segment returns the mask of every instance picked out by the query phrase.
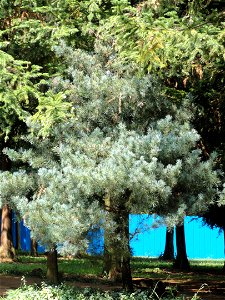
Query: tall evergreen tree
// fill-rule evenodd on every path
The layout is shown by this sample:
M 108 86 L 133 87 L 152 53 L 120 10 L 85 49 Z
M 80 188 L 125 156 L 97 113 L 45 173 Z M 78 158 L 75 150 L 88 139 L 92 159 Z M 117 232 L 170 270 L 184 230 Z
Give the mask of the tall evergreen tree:
M 199 136 L 190 126 L 188 105 L 178 109 L 160 93 L 160 89 L 155 81 L 150 77 L 138 78 L 132 71 L 132 66 L 127 67 L 117 63 L 109 48 L 103 48 L 95 54 L 89 54 L 79 50 L 73 51 L 68 48 L 59 48 L 57 53 L 64 53 L 69 66 L 63 80 L 57 77 L 53 82 L 53 90 L 58 92 L 68 90 L 66 101 L 70 101 L 74 108 L 74 118 L 70 116 L 64 124 L 55 124 L 44 138 L 35 134 L 31 140 L 31 149 L 20 153 L 8 151 L 9 158 L 20 159 L 31 166 L 32 173 L 23 175 L 24 180 L 33 178 L 33 191 L 32 202 L 26 197 L 17 196 L 15 190 L 11 192 L 11 201 L 18 207 L 32 231 L 35 238 L 51 248 L 56 244 L 60 245 L 59 251 L 74 251 L 86 244 L 85 234 L 93 224 L 102 223 L 112 238 L 106 242 L 113 262 L 115 260 L 119 263 L 124 289 L 132 289 L 128 227 L 129 223 L 129 213 L 145 213 L 158 212 L 166 215 L 170 213 L 170 218 L 183 216 L 186 211 L 195 212 L 204 209 L 215 195 L 215 189 L 219 181 L 213 167 L 213 159 L 204 162 L 200 159 L 201 151 L 195 149 Z M 41 124 L 40 121 L 33 129 L 34 133 Z M 7 179 L 6 172 L 0 175 Z M 14 188 L 10 185 L 7 191 Z M 5 195 L 2 191 L 1 199 Z

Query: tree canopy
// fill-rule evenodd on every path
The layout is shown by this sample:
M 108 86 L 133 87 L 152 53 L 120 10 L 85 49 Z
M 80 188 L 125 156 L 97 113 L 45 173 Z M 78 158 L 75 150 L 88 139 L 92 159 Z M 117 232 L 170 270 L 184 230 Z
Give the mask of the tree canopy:
M 225 58 L 224 39 L 224 8 L 221 2 L 210 1 L 162 0 L 130 1 L 126 0 L 46 1 L 2 1 L 0 5 L 0 103 L 1 113 L 0 120 L 1 156 L 6 158 L 5 153 L 15 165 L 0 173 L 0 200 L 2 205 L 9 204 L 22 214 L 37 239 L 50 247 L 55 244 L 68 251 L 74 251 L 86 245 L 86 233 L 91 226 L 111 225 L 112 233 L 116 237 L 127 264 L 130 254 L 128 245 L 127 228 L 129 213 L 159 213 L 173 223 L 186 214 L 202 213 L 211 204 L 224 204 L 223 174 L 216 171 L 218 167 L 224 170 L 224 62 Z

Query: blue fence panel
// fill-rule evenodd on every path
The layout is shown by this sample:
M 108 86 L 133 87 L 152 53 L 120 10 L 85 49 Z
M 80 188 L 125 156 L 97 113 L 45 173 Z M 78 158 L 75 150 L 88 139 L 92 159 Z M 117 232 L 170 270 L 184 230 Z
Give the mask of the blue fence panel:
M 14 212 L 12 212 L 12 230 L 13 246 L 16 247 L 17 245 L 17 229 L 16 216 Z
M 130 215 L 130 228 L 131 240 L 130 245 L 132 250 L 133 256 L 141 256 L 158 257 L 163 253 L 165 246 L 166 227 L 158 223 L 159 219 L 154 217 L 154 215 Z
M 25 226 L 23 221 L 21 221 L 20 224 L 20 240 L 21 250 L 28 252 L 31 250 L 31 240 L 30 229 Z M 45 251 L 45 247 L 39 244 L 38 245 L 37 249 L 38 253 L 44 253 Z
M 224 259 L 224 238 L 223 231 L 219 232 L 219 229 L 216 228 L 212 229 L 204 224 L 203 226 L 202 218 L 198 217 L 192 217 L 186 217 L 184 225 L 185 225 L 185 232 L 186 244 L 187 254 L 188 258 L 193 259 L 201 258 L 202 259 Z
M 96 227 L 89 231 L 87 235 L 87 238 L 89 242 L 89 247 L 88 245 L 87 253 L 91 255 L 102 255 L 104 252 L 104 231 L 102 228 Z
M 21 221 L 20 224 L 20 242 L 21 250 L 29 252 L 31 248 L 31 241 L 30 234 L 30 230 L 25 226 L 24 225 L 23 221 Z
M 207 226 L 203 225 L 202 218 L 196 217 L 185 217 L 185 233 L 187 254 L 189 259 L 195 259 L 199 258 L 204 259 L 224 259 L 224 237 L 222 229 L 221 231 L 221 235 L 219 229 L 211 229 Z M 166 227 L 160 224 L 160 219 L 155 217 L 154 215 L 130 215 L 130 230 L 131 240 L 130 244 L 132 252 L 134 256 L 140 256 L 159 257 L 163 252 L 165 247 Z M 89 245 L 87 252 L 92 255 L 101 255 L 104 251 L 104 232 L 102 228 L 97 227 L 94 228 L 88 233 Z M 19 227 L 20 229 L 19 237 L 20 235 L 20 246 L 23 251 L 30 251 L 31 244 L 30 231 L 24 224 L 22 220 Z M 17 243 L 16 225 L 15 221 L 17 216 L 13 215 L 13 225 L 12 230 L 14 247 Z M 41 253 L 45 252 L 45 248 L 39 245 L 38 248 L 38 252 Z M 174 235 L 174 239 L 175 253 L 176 251 L 176 238 Z M 1 225 L 1 217 L 0 219 L 0 227 Z

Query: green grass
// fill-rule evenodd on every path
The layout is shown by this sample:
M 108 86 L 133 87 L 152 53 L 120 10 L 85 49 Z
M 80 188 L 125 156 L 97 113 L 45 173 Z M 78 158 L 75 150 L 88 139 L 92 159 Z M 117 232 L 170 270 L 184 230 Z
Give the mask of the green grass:
M 37 269 L 42 269 L 44 274 L 46 271 L 46 265 L 39 262 L 34 262 L 30 264 L 20 263 L 22 262 L 3 263 L 3 261 L 0 265 L 0 272 L 1 274 L 10 275 L 30 275 L 32 274 L 32 270 Z
M 75 275 L 94 275 L 96 276 L 101 274 L 102 270 L 102 259 L 95 257 L 85 257 L 87 258 L 71 259 L 65 259 L 59 258 L 58 262 L 59 272 L 64 274 Z M 32 275 L 32 271 L 35 269 L 41 269 L 45 275 L 46 271 L 46 260 L 47 260 L 45 256 L 35 257 L 20 255 L 17 261 L 13 262 L 5 262 L 0 264 L 0 273 L 10 275 L 8 274 L 15 275 Z
M 219 285 L 224 282 L 224 276 L 222 272 L 223 262 L 222 260 L 190 260 L 191 268 L 191 272 L 179 272 L 173 269 L 172 262 L 165 261 L 154 258 L 145 258 L 133 257 L 131 263 L 132 273 L 133 277 L 151 278 L 157 282 L 159 280 L 166 280 L 168 283 L 173 282 L 174 288 L 182 283 L 187 284 L 194 281 L 200 287 L 203 283 L 210 284 L 216 281 Z M 93 282 L 98 288 L 98 284 L 103 284 L 108 282 L 98 277 L 101 275 L 103 266 L 103 261 L 102 257 L 90 257 L 88 256 L 83 258 L 77 258 L 71 259 L 59 258 L 58 262 L 59 266 L 59 272 L 63 275 L 63 279 L 68 283 L 70 281 Z M 45 276 L 46 272 L 46 256 L 41 256 L 36 258 L 25 255 L 20 255 L 18 261 L 10 263 L 0 263 L 0 273 L 11 275 L 24 275 L 27 277 L 34 275 L 32 271 L 35 269 L 41 269 L 40 276 Z M 37 299 L 36 295 L 34 298 L 28 298 L 27 294 L 18 290 L 19 295 L 18 298 L 13 298 L 15 296 L 12 290 L 12 298 L 7 298 L 8 299 L 23 299 L 27 300 L 32 299 Z M 177 299 L 182 300 L 187 298 L 167 298 L 170 299 Z M 198 298 L 191 298 L 196 300 Z M 45 299 L 43 298 L 37 298 L 40 299 Z
M 131 265 L 133 277 L 141 277 L 157 279 L 192 279 L 205 281 L 206 279 L 210 279 L 210 273 L 213 280 L 214 275 L 218 275 L 222 274 L 223 260 L 191 260 L 190 263 L 192 272 L 175 272 L 172 267 L 172 262 L 163 261 L 155 258 L 140 258 L 134 257 L 132 260 Z M 103 261 L 101 257 L 87 257 L 81 258 L 67 259 L 59 258 L 59 272 L 66 276 L 86 276 L 95 277 L 101 275 L 103 265 Z M 31 276 L 34 269 L 41 269 L 43 272 L 43 276 L 46 272 L 46 256 L 34 257 L 20 255 L 17 262 L 7 263 L 0 263 L 0 273 L 5 274 L 20 275 Z M 219 275 L 219 280 L 221 280 Z
M 59 272 L 61 272 L 65 274 L 82 275 L 100 275 L 102 271 L 103 265 L 103 263 L 102 258 L 94 257 L 86 257 L 88 258 L 70 259 L 72 260 L 59 259 Z
M 217 280 L 222 282 L 224 280 L 222 268 L 223 268 L 223 260 L 190 260 L 191 272 L 181 272 L 174 270 L 172 262 L 165 261 L 155 258 L 140 258 L 134 257 L 131 264 L 133 273 L 133 277 L 138 277 L 151 278 L 157 280 L 164 280 L 168 279 L 177 280 L 190 280 L 202 282 L 207 282 L 211 280 Z

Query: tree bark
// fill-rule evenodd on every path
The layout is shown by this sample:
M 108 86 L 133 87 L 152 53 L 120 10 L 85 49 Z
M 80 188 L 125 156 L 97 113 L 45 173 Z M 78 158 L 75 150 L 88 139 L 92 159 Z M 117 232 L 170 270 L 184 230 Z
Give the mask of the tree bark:
M 174 241 L 173 243 L 174 235 L 174 229 L 168 230 L 167 228 L 166 235 L 166 241 L 164 253 L 163 252 L 162 259 L 165 260 L 174 260 Z
M 58 284 L 59 282 L 58 265 L 57 255 L 57 251 L 55 247 L 53 247 L 47 254 L 47 274 L 46 276 L 49 282 L 51 283 Z
M 30 251 L 30 255 L 34 257 L 38 257 L 38 253 L 37 250 L 38 244 L 36 240 L 32 238 L 31 239 L 31 244 Z
M 113 228 L 105 228 L 104 239 L 105 243 L 104 248 L 104 267 L 103 271 L 107 276 L 111 280 L 119 282 L 122 282 L 124 290 L 131 291 L 133 290 L 133 286 L 131 273 L 130 262 L 129 234 L 129 214 L 126 210 L 124 206 L 117 207 L 117 210 L 112 205 L 108 197 L 105 201 L 105 206 L 108 213 L 108 218 L 107 222 L 113 221 Z
M 15 257 L 15 250 L 13 246 L 12 235 L 12 212 L 10 208 L 6 203 L 2 208 L 2 215 L 1 230 L 1 234 L 0 259 L 2 259 L 13 260 Z
M 130 252 L 129 239 L 129 214 L 126 210 L 125 207 L 122 207 L 121 227 L 121 231 L 122 249 L 123 249 L 121 257 L 122 261 L 121 262 L 122 278 L 123 288 L 127 291 L 132 291 L 133 289 L 132 277 L 131 273 L 130 262 L 131 256 Z
M 120 282 L 122 281 L 121 270 L 121 255 L 120 250 L 122 249 L 117 249 L 117 245 L 115 245 L 115 242 L 109 241 L 110 237 L 106 232 L 104 235 L 105 242 L 104 249 L 104 259 L 103 274 L 107 276 L 107 278 L 115 282 Z
M 0 245 L 1 243 L 0 250 L 0 259 L 14 260 L 15 256 L 15 248 L 13 247 L 12 232 L 12 212 L 8 204 L 4 204 L 2 208 L 1 227 L 1 234 Z M 6 171 L 10 170 L 11 166 L 11 163 L 7 156 L 1 152 L 0 157 L 0 168 L 2 171 Z
M 105 208 L 107 212 L 106 219 L 106 223 L 109 224 L 113 221 L 116 225 L 117 224 L 114 229 L 114 230 L 110 227 L 106 227 L 104 231 L 104 257 L 103 274 L 107 276 L 107 278 L 113 281 L 117 282 L 121 282 L 122 278 L 121 273 L 121 249 L 119 249 L 117 241 L 115 238 L 116 233 L 117 235 L 118 227 L 117 229 L 118 224 L 117 220 L 118 218 L 116 214 L 112 211 L 110 198 L 106 196 L 105 201 Z
M 176 238 L 177 250 L 177 254 L 174 265 L 174 268 L 186 271 L 189 271 L 190 269 L 190 265 L 187 257 L 186 248 L 185 237 L 184 224 L 182 225 L 176 226 Z

